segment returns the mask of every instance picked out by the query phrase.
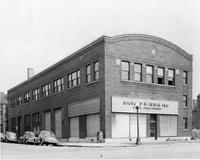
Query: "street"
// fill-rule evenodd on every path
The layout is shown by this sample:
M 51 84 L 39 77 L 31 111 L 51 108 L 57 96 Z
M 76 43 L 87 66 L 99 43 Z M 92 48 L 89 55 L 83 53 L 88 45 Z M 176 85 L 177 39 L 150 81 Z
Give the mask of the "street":
M 187 143 L 165 144 L 147 145 L 143 145 L 131 147 L 76 147 L 56 146 L 58 147 L 50 146 L 41 146 L 27 145 L 19 144 L 1 143 L 1 159 L 78 159 L 107 159 L 134 159 L 132 158 L 140 159 L 140 158 L 144 159 L 148 158 L 152 159 L 157 158 L 161 159 L 163 158 L 167 159 L 171 158 L 175 159 L 178 158 L 185 159 L 189 159 L 200 158 L 200 143 Z

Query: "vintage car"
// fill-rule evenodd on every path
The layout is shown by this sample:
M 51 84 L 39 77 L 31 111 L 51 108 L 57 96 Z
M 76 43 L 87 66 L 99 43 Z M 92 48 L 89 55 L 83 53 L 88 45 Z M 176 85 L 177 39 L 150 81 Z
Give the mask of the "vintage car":
M 49 144 L 53 145 L 57 145 L 58 143 L 58 141 L 54 133 L 50 131 L 44 131 L 44 130 L 40 132 L 39 137 L 40 145 L 49 145 Z
M 35 136 L 35 133 L 31 131 L 26 131 L 23 136 L 22 135 L 19 139 L 19 143 L 23 143 L 26 144 L 30 143 L 35 144 L 39 144 L 39 138 Z
M 5 140 L 5 134 L 4 133 L 0 133 L 1 138 L 1 142 L 4 142 Z
M 16 133 L 12 132 L 6 132 L 5 135 L 5 142 L 17 142 L 17 138 Z

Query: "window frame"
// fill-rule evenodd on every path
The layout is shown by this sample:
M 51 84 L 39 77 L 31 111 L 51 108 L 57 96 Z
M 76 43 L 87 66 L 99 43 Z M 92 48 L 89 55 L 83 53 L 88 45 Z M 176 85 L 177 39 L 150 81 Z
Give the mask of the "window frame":
M 34 101 L 39 99 L 40 97 L 40 90 L 41 89 L 37 88 L 33 90 L 32 93 L 32 100 Z
M 30 95 L 31 97 L 30 92 L 26 92 L 24 95 L 24 103 L 29 103 L 30 101 Z
M 61 77 L 59 78 L 55 80 L 54 79 L 53 86 L 53 93 L 58 93 L 63 91 L 64 89 L 64 77 Z
M 69 74 L 68 74 L 67 78 L 68 76 L 68 88 L 72 88 L 78 86 L 80 86 L 80 69 L 77 70 Z
M 175 86 L 175 69 L 173 69 L 169 68 L 168 71 L 168 85 L 173 86 Z M 173 77 L 170 77 L 169 73 L 170 74 L 169 70 L 170 71 L 173 71 Z M 171 81 L 172 84 L 170 84 Z
M 183 95 L 183 103 L 184 107 L 188 107 L 188 99 L 187 95 Z
M 184 85 L 188 84 L 188 72 L 187 71 L 183 71 L 183 81 Z
M 46 84 L 42 86 L 42 97 L 45 97 L 50 96 L 51 92 L 51 87 L 50 83 L 46 83 Z
M 130 62 L 128 61 L 122 61 L 121 64 L 121 79 L 124 80 L 130 80 Z M 125 64 L 129 67 L 127 69 L 123 69 L 123 64 Z M 123 77 L 124 74 L 122 73 L 127 73 L 125 74 L 127 78 Z M 125 66 L 125 68 L 126 68 L 126 67 Z
M 164 86 L 165 82 L 165 68 L 163 67 L 158 67 L 157 70 L 157 84 L 161 84 L 162 85 L 163 84 Z M 159 75 L 159 69 L 162 69 L 162 75 Z M 159 83 L 159 79 L 163 80 L 161 81 L 163 82 Z
M 187 130 L 188 128 L 188 118 L 187 117 L 183 117 L 183 129 Z
M 142 82 L 142 63 L 134 63 L 134 81 L 141 82 Z M 140 67 L 140 71 L 139 72 L 136 70 L 136 66 L 139 66 Z M 137 76 L 135 75 L 139 75 L 139 78 L 141 79 L 137 80 L 136 78 Z
M 146 81 L 147 83 L 154 83 L 154 66 L 151 65 L 146 65 Z M 148 68 L 150 68 L 151 69 L 151 73 L 148 73 Z M 148 81 L 148 80 L 151 80 L 151 81 Z M 148 78 L 148 77 L 150 77 Z M 149 79 L 150 78 L 150 79 Z
M 90 64 L 86 66 L 86 83 L 88 83 L 92 82 L 92 65 Z M 88 71 L 88 69 L 89 69 L 89 70 Z
M 100 67 L 99 63 L 100 65 L 99 61 L 95 61 L 93 64 L 94 68 L 93 72 L 94 70 L 94 81 L 95 81 L 99 80 L 100 76 L 99 74 L 100 72 L 99 73 L 100 69 Z

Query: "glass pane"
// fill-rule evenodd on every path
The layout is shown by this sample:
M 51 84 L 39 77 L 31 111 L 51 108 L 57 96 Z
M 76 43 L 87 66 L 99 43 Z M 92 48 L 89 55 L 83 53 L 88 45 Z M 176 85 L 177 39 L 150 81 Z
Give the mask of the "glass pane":
M 164 69 L 162 68 L 158 68 L 158 74 L 159 76 L 163 76 L 164 74 Z
M 134 80 L 137 81 L 141 81 L 141 74 L 139 73 L 135 73 L 134 76 Z
M 87 66 L 87 74 L 90 74 L 91 72 L 91 65 Z
M 152 76 L 150 75 L 146 75 L 146 82 L 150 83 L 154 82 L 152 80 Z
M 95 71 L 99 70 L 99 62 L 95 62 Z
M 134 71 L 140 73 L 141 73 L 141 64 L 134 64 Z
M 168 71 L 168 77 L 174 77 L 174 70 L 170 69 Z
M 73 80 L 76 79 L 76 72 L 72 73 L 72 78 Z
M 124 71 L 122 71 L 122 80 L 129 80 L 128 72 Z
M 146 73 L 149 74 L 153 74 L 153 67 L 151 66 L 146 66 Z
M 129 62 L 122 62 L 122 70 L 129 71 Z

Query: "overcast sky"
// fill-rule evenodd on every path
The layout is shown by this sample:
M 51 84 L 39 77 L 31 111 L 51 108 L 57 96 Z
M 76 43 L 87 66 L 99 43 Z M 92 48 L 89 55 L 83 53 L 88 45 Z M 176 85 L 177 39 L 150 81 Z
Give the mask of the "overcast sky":
M 0 0 L 0 91 L 4 92 L 25 80 L 27 76 L 26 68 L 33 67 L 35 74 L 41 71 L 74 52 L 103 35 L 112 36 L 123 34 L 139 33 L 157 36 L 167 40 L 177 45 L 193 56 L 193 99 L 200 93 L 200 0 Z

